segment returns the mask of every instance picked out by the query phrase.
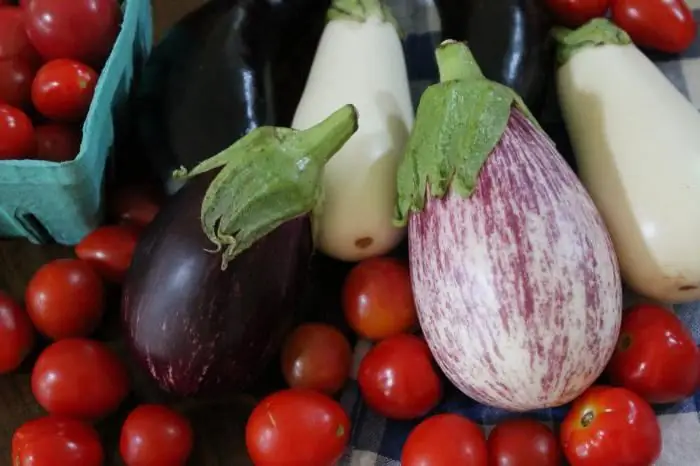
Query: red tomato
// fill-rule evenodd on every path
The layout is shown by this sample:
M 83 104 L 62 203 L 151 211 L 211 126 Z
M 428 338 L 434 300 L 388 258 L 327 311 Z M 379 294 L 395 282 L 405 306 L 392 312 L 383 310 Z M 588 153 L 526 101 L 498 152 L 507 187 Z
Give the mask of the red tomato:
M 100 66 L 107 58 L 119 33 L 122 13 L 117 0 L 26 0 L 23 5 L 26 12 L 27 33 L 31 42 L 45 60 L 68 58 Z
M 111 225 L 98 228 L 86 236 L 75 248 L 75 252 L 78 257 L 88 263 L 105 279 L 118 283 L 122 282 L 130 265 L 135 248 L 138 241 L 138 233 L 133 227 L 118 225 Z
M 31 44 L 28 38 L 25 28 L 25 19 L 23 10 L 16 6 L 0 6 L 0 59 L 13 58 L 19 56 L 29 60 L 30 63 L 36 64 L 38 60 L 37 52 Z
M 697 26 L 691 10 L 684 0 L 614 0 L 612 4 L 612 17 L 614 22 L 628 33 L 632 39 L 637 45 L 650 48 L 669 53 L 680 53 L 686 50 L 695 40 L 697 33 Z
M 610 4 L 610 0 L 545 0 L 549 8 L 559 20 L 563 24 L 572 27 L 576 27 L 584 24 L 592 19 L 605 16 Z
M 358 375 L 359 387 L 365 401 L 374 411 L 388 418 L 406 420 L 424 416 L 438 404 L 442 390 L 440 377 L 434 368 L 431 354 L 425 340 L 413 335 L 399 335 L 380 342 L 366 354 L 360 364 Z
M 49 124 L 40 125 L 35 128 L 36 149 L 35 158 L 43 160 L 58 162 L 63 162 L 73 160 L 79 154 L 82 134 L 79 127 L 73 125 L 56 123 L 47 123 Z
M 32 391 L 38 403 L 51 414 L 67 416 L 84 420 L 97 420 L 115 411 L 127 395 L 129 390 L 129 381 L 126 368 L 116 355 L 102 343 L 87 339 L 77 338 L 58 341 L 49 346 L 41 353 L 34 366 L 31 378 Z
M 77 259 L 59 259 L 46 264 L 39 269 L 31 279 L 27 287 L 25 301 L 27 310 L 32 321 L 41 334 L 55 340 L 66 338 L 86 336 L 92 333 L 99 324 L 103 314 L 104 296 L 103 284 L 99 276 L 88 263 Z
M 337 392 L 342 388 L 349 376 L 352 360 L 352 351 L 349 343 L 345 337 L 340 331 L 329 325 L 312 323 L 302 325 L 295 329 L 285 342 L 281 355 L 282 371 L 287 384 L 293 388 L 305 388 L 321 391 L 331 395 Z
M 345 316 L 351 328 L 363 338 L 373 340 L 379 340 L 409 331 L 418 324 L 412 291 L 408 266 L 404 262 L 388 257 L 379 257 L 362 261 L 351 270 L 345 281 L 343 289 L 343 304 Z
M 0 290 L 0 374 L 11 372 L 19 366 L 30 351 L 34 343 L 34 330 L 30 320 L 25 311 L 8 295 Z
M 131 224 L 140 227 L 145 227 L 154 219 L 160 208 L 160 200 L 154 190 L 144 186 L 127 186 L 119 189 L 115 194 L 111 204 L 112 215 L 121 222 Z
M 464 417 L 454 414 L 442 414 L 428 418 L 415 427 L 409 435 L 402 450 L 401 461 L 402 466 L 433 466 L 454 465 L 487 466 L 487 448 L 484 434 L 478 426 Z
M 93 427 L 85 423 L 69 418 L 53 416 L 46 416 L 25 423 L 14 432 L 12 439 L 12 450 L 13 466 L 103 466 L 105 457 L 98 433 Z
M 679 401 L 693 394 L 699 376 L 698 369 L 699 351 L 690 332 L 673 312 L 657 305 L 643 304 L 630 308 L 623 316 L 621 331 L 617 346 L 607 369 L 612 383 L 632 390 L 650 403 L 669 403 Z
M 25 113 L 18 109 L 9 105 L 0 103 L 0 160 L 7 159 L 24 158 L 33 153 L 35 148 L 34 129 L 31 121 Z
M 93 97 L 98 77 L 97 73 L 90 67 L 77 61 L 66 59 L 57 59 L 47 63 L 40 68 L 35 77 L 31 91 L 32 101 L 36 109 L 45 116 L 55 121 L 70 122 L 80 121 L 86 116 Z
M 545 424 L 529 419 L 514 419 L 505 421 L 497 425 L 491 432 L 488 439 L 489 464 L 495 466 L 559 466 L 561 462 L 561 454 L 557 440 L 553 433 Z
M 628 389 L 602 386 L 596 386 L 589 389 L 573 403 L 560 428 L 560 438 L 565 455 L 571 466 L 645 466 L 652 465 L 660 454 L 662 445 L 661 432 L 654 412 L 648 403 Z
M 335 465 L 342 455 L 349 438 L 350 422 L 345 412 L 340 404 L 328 396 L 312 390 L 296 389 L 289 389 L 272 394 L 261 401 L 251 413 L 246 426 L 246 445 L 250 457 L 256 466 L 330 466 Z
M 132 411 L 123 424 L 120 440 L 120 453 L 127 466 L 184 466 L 193 448 L 193 432 L 188 419 L 176 412 L 164 406 L 158 405 L 141 405 Z
M 34 70 L 29 62 L 24 58 L 18 56 L 0 60 L 0 101 L 19 108 L 26 108 L 31 102 L 31 87 L 34 76 Z

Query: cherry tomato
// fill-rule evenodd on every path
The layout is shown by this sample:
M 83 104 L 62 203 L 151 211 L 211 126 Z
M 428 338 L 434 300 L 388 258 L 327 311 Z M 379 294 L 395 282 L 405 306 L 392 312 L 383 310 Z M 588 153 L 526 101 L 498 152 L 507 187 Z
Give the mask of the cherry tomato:
M 605 16 L 610 4 L 610 0 L 546 0 L 548 7 L 561 23 L 567 26 L 576 27 L 584 24 L 592 19 Z
M 262 400 L 251 413 L 246 426 L 246 445 L 250 457 L 256 466 L 334 466 L 342 455 L 349 438 L 350 428 L 350 421 L 340 404 L 328 396 L 315 391 L 302 389 L 288 389 L 273 394 Z
M 61 58 L 68 58 L 98 66 L 105 62 L 119 33 L 122 13 L 117 0 L 28 0 L 23 3 L 26 13 L 27 33 L 32 44 L 46 60 Z
M 33 153 L 35 148 L 34 129 L 31 121 L 27 115 L 19 109 L 5 104 L 0 104 L 0 160 L 7 159 L 24 158 Z
M 454 414 L 441 414 L 427 418 L 411 431 L 404 445 L 401 457 L 401 465 L 406 466 L 433 466 L 454 465 L 487 466 L 487 448 L 484 435 L 478 426 L 471 421 L 461 416 Z
M 31 92 L 33 104 L 40 113 L 53 120 L 64 122 L 74 122 L 82 120 L 86 115 L 90 106 L 94 93 L 98 77 L 97 73 L 90 67 L 77 61 L 66 59 L 57 59 L 47 63 L 40 68 L 35 77 Z
M 637 45 L 669 53 L 680 53 L 686 50 L 695 40 L 697 33 L 697 26 L 691 10 L 684 0 L 614 0 L 612 4 L 612 17 L 614 22 L 628 33 L 631 38 Z
M 8 295 L 0 290 L 0 374 L 8 373 L 17 369 L 31 349 L 34 343 L 34 329 L 29 318 L 24 310 Z
M 103 284 L 99 276 L 87 262 L 76 259 L 59 259 L 43 265 L 31 279 L 27 287 L 25 301 L 29 316 L 39 332 L 54 340 L 65 338 L 86 336 L 91 334 L 99 324 L 103 314 L 104 296 Z
M 25 16 L 23 10 L 16 6 L 0 6 L 0 59 L 5 59 L 19 57 L 27 59 L 30 63 L 35 64 L 38 62 L 38 56 L 36 51 L 29 40 L 25 28 Z
M 679 401 L 693 394 L 699 376 L 698 367 L 700 353 L 690 332 L 673 312 L 657 305 L 643 304 L 632 307 L 624 313 L 618 343 L 607 369 L 612 384 L 622 386 L 635 392 L 650 403 L 669 403 Z
M 489 465 L 496 466 L 559 466 L 561 462 L 561 454 L 557 440 L 553 433 L 545 424 L 529 419 L 515 419 L 505 421 L 497 425 L 491 432 L 487 442 L 489 453 Z
M 138 241 L 138 231 L 131 226 L 112 225 L 98 228 L 86 236 L 75 248 L 75 252 L 78 257 L 88 263 L 105 279 L 118 283 L 122 282 L 130 265 L 135 248 Z
M 51 414 L 68 416 L 84 420 L 97 420 L 115 411 L 127 395 L 129 390 L 129 381 L 126 368 L 116 355 L 102 343 L 87 339 L 77 338 L 58 341 L 47 347 L 40 355 L 35 364 L 31 378 L 32 391 L 38 403 Z
M 154 189 L 144 186 L 127 186 L 121 188 L 116 192 L 111 204 L 112 215 L 121 222 L 131 224 L 140 227 L 145 227 L 154 219 L 160 208 L 160 200 Z
M 73 125 L 56 123 L 47 123 L 49 124 L 40 125 L 35 128 L 36 149 L 35 158 L 43 160 L 58 162 L 63 162 L 73 160 L 78 154 L 80 150 L 81 138 L 81 131 L 79 127 Z
M 34 70 L 28 61 L 24 58 L 19 56 L 0 60 L 0 101 L 18 108 L 26 108 L 31 102 L 31 87 L 34 76 Z
M 352 360 L 352 351 L 349 343 L 345 337 L 340 331 L 329 325 L 312 323 L 302 325 L 295 329 L 285 342 L 281 355 L 282 371 L 287 384 L 293 388 L 306 388 L 321 391 L 331 395 L 337 392 L 342 388 L 349 376 Z
M 366 339 L 379 340 L 409 331 L 418 323 L 412 291 L 408 266 L 399 260 L 388 257 L 380 257 L 362 261 L 351 270 L 345 281 L 343 289 L 343 304 L 345 316 L 350 326 L 357 334 Z
M 388 418 L 406 420 L 424 416 L 438 404 L 442 390 L 440 377 L 434 367 L 432 357 L 428 347 L 424 340 L 414 335 L 399 335 L 382 341 L 372 348 L 361 361 L 358 373 L 359 387 L 365 401 L 374 411 Z
M 123 424 L 120 440 L 120 453 L 127 466 L 184 466 L 193 449 L 193 432 L 188 419 L 176 412 L 164 406 L 158 405 L 141 405 L 132 411 Z
M 660 427 L 654 412 L 648 403 L 634 393 L 624 388 L 593 386 L 573 403 L 560 428 L 560 437 L 563 450 L 571 466 L 643 466 L 652 465 L 660 455 L 662 444 Z
M 48 416 L 29 421 L 16 430 L 12 437 L 12 450 L 13 466 L 61 466 L 65 465 L 80 466 L 103 466 L 105 457 L 98 433 L 93 427 L 80 421 L 64 417 L 52 416 Z

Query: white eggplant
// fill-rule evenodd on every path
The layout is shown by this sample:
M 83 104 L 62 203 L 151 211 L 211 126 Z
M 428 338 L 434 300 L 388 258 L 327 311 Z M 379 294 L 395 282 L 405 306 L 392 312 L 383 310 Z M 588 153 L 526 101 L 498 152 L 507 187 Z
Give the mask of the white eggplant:
M 329 11 L 329 21 L 322 35 L 306 85 L 292 123 L 293 128 L 305 129 L 318 123 L 340 104 L 355 104 L 359 114 L 359 129 L 324 169 L 324 200 L 321 208 L 314 216 L 317 248 L 324 253 L 339 260 L 354 261 L 390 252 L 404 236 L 404 229 L 395 227 L 392 222 L 395 193 L 396 170 L 413 123 L 413 109 L 402 46 L 393 18 L 379 0 L 334 0 Z
M 438 365 L 457 388 L 481 403 L 515 412 L 563 405 L 580 395 L 603 371 L 617 343 L 621 319 L 622 291 L 617 263 L 607 230 L 585 189 L 513 90 L 485 79 L 465 44 L 447 41 L 436 50 L 441 83 L 429 87 L 420 99 L 415 126 L 397 177 L 397 223 L 408 223 L 411 280 L 421 328 Z
M 558 94 L 563 116 L 568 130 L 581 179 L 602 215 L 613 240 L 624 282 L 637 292 L 649 298 L 666 302 L 686 302 L 700 299 L 700 156 L 700 114 L 651 61 L 632 44 L 627 34 L 606 20 L 594 20 L 575 31 L 561 30 L 556 34 L 559 44 Z

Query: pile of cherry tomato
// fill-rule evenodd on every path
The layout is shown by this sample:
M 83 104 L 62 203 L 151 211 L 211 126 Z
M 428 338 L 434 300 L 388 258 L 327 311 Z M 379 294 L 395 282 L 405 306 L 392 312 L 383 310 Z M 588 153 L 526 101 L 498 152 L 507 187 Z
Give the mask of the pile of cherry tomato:
M 609 12 L 614 22 L 629 34 L 633 41 L 639 46 L 668 53 L 680 53 L 686 50 L 695 40 L 697 31 L 697 25 L 692 13 L 685 0 L 546 0 L 546 2 L 561 23 L 570 27 L 577 27 L 595 18 L 603 17 Z
M 560 466 L 565 458 L 573 466 L 652 465 L 662 451 L 661 431 L 651 403 L 674 403 L 693 395 L 700 382 L 700 352 L 688 330 L 674 313 L 657 305 L 637 305 L 625 310 L 619 342 L 607 370 L 610 385 L 594 385 L 574 402 L 560 427 L 558 438 L 547 425 L 528 417 L 508 420 L 495 426 L 487 438 L 477 424 L 458 414 L 435 414 L 446 382 L 436 365 L 426 343 L 416 332 L 418 325 L 407 265 L 395 258 L 381 257 L 363 261 L 352 269 L 344 282 L 343 303 L 346 322 L 361 339 L 374 341 L 373 345 L 353 368 L 353 353 L 348 340 L 341 331 L 327 324 L 307 323 L 294 330 L 285 343 L 281 358 L 282 372 L 290 388 L 273 394 L 261 401 L 250 416 L 246 431 L 246 442 L 249 454 L 255 465 L 332 466 L 345 453 L 351 427 L 348 417 L 334 397 L 353 374 L 366 405 L 378 414 L 394 420 L 423 419 L 409 435 L 404 445 L 401 460 L 403 466 L 486 465 Z
M 16 430 L 12 438 L 12 464 L 37 466 L 52 465 L 101 466 L 105 460 L 105 452 L 99 436 L 92 424 L 115 412 L 130 392 L 130 379 L 125 364 L 107 345 L 90 337 L 102 321 L 105 302 L 105 281 L 120 283 L 129 266 L 141 229 L 153 219 L 159 208 L 159 199 L 150 190 L 139 187 L 127 187 L 117 193 L 111 209 L 117 224 L 100 227 L 85 237 L 75 248 L 76 258 L 55 260 L 44 265 L 32 276 L 25 292 L 25 310 L 7 294 L 0 290 L 0 373 L 8 373 L 17 369 L 34 347 L 37 332 L 53 342 L 40 352 L 33 366 L 31 376 L 31 390 L 37 402 L 49 415 L 25 423 Z M 184 465 L 193 447 L 193 432 L 188 419 L 166 406 L 145 404 L 136 407 L 123 423 L 120 440 L 120 453 L 126 466 L 161 465 Z
M 92 101 L 100 70 L 109 55 L 120 29 L 122 13 L 118 0 L 21 0 L 18 5 L 8 0 L 0 0 L 0 159 L 38 159 L 59 162 L 74 160 L 80 149 L 82 125 Z

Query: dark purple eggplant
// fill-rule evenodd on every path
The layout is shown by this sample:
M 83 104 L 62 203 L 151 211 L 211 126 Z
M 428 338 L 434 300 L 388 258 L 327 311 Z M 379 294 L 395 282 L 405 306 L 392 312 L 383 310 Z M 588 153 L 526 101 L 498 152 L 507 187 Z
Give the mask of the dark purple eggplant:
M 480 65 L 486 78 L 505 85 L 519 94 L 535 117 L 539 117 L 543 106 L 548 83 L 547 77 L 552 75 L 553 57 L 553 44 L 549 33 L 552 23 L 542 0 L 436 0 L 442 27 L 442 38 L 467 42 L 476 60 Z
M 357 129 L 357 115 L 353 105 L 346 105 L 314 127 L 304 131 L 267 127 L 257 128 L 216 156 L 203 162 L 184 175 L 194 178 L 169 200 L 146 230 L 136 249 L 124 286 L 122 301 L 122 315 L 127 343 L 136 357 L 163 389 L 181 396 L 228 393 L 250 387 L 262 373 L 292 325 L 300 315 L 313 247 L 309 214 L 318 205 L 323 166 Z
M 181 166 L 189 168 L 224 149 L 254 128 L 265 125 L 288 126 L 289 122 L 280 120 L 275 114 L 290 115 L 303 90 L 297 83 L 305 81 L 321 28 L 316 24 L 322 24 L 327 5 L 327 0 L 212 0 L 185 17 L 172 28 L 154 49 L 148 61 L 136 98 L 141 148 L 164 183 L 170 183 L 172 171 Z M 276 102 L 274 96 L 278 84 L 272 81 L 272 75 L 284 74 L 289 82 Z M 288 46 L 310 58 L 291 61 Z M 301 27 L 301 15 L 312 27 Z M 309 39 L 309 32 L 316 31 L 318 37 Z M 180 186 L 174 185 L 169 192 Z

